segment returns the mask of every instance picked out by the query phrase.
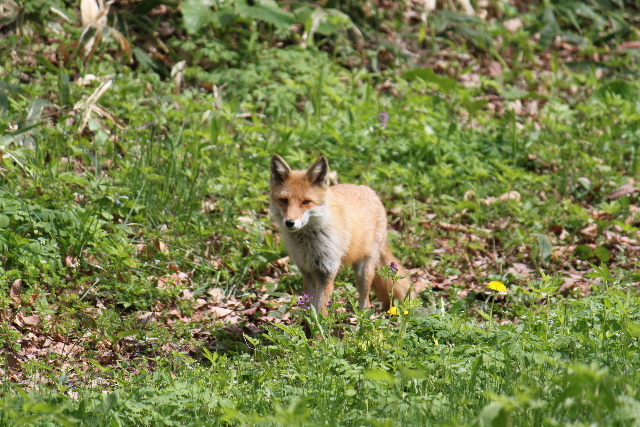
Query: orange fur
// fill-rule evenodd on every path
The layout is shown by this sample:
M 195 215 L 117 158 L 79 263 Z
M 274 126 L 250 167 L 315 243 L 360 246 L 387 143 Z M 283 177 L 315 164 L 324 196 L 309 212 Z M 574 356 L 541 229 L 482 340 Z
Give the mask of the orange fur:
M 281 230 L 290 258 L 298 267 L 303 275 L 304 291 L 309 294 L 316 310 L 325 313 L 334 287 L 334 280 L 342 263 L 352 265 L 356 273 L 356 282 L 359 293 L 359 307 L 363 309 L 370 306 L 369 294 L 372 286 L 384 307 L 388 308 L 391 303 L 390 294 L 395 299 L 404 300 L 409 290 L 409 281 L 405 278 L 394 283 L 389 279 L 384 279 L 375 272 L 383 265 L 398 264 L 401 274 L 406 276 L 406 272 L 390 251 L 387 241 L 387 224 L 386 211 L 376 193 L 370 187 L 347 184 L 329 186 L 327 178 L 329 167 L 327 159 L 322 155 L 307 171 L 294 171 L 279 155 L 273 155 L 271 163 L 271 214 L 274 221 Z

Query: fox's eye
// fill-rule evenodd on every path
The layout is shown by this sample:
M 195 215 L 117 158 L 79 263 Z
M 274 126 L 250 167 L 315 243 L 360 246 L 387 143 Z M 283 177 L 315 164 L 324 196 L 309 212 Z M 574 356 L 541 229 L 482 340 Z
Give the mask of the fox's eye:
M 284 204 L 286 204 L 284 205 L 288 204 L 288 199 L 286 198 L 280 198 L 279 201 Z
M 302 203 L 303 205 L 307 205 L 312 203 L 312 201 L 310 200 L 304 200 Z

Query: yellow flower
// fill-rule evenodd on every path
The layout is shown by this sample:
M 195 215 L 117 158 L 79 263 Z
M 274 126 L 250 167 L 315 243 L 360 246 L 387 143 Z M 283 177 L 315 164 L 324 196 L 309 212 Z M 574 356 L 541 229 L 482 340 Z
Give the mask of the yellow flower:
M 507 292 L 507 288 L 506 287 L 502 282 L 498 281 L 491 281 L 487 286 L 491 289 L 496 291 L 499 292 Z
M 399 314 L 398 307 L 396 306 L 392 306 L 388 311 L 389 314 L 393 315 L 397 315 Z

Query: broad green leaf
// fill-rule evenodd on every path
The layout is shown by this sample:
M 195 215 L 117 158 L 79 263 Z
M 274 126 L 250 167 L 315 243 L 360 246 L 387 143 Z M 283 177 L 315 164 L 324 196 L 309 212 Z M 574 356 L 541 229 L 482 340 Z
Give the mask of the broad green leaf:
M 511 87 L 504 91 L 503 90 L 503 95 L 506 99 L 511 101 L 514 100 L 523 99 L 527 97 L 530 93 L 531 92 L 520 90 L 514 87 Z
M 640 323 L 630 321 L 627 325 L 627 332 L 634 337 L 638 339 L 640 339 Z
M 236 0 L 236 10 L 241 17 L 247 19 L 253 19 L 269 23 L 281 28 L 288 28 L 295 23 L 295 18 L 293 14 L 280 8 L 276 1 L 272 0 L 257 0 L 253 1 L 251 6 L 246 0 Z
M 211 7 L 212 4 L 210 0 L 185 0 L 182 4 L 182 13 L 184 20 L 184 26 L 189 34 L 197 34 L 200 30 L 211 22 L 213 11 Z
M 626 100 L 635 102 L 640 96 L 640 87 L 633 82 L 625 80 L 618 79 L 607 82 L 594 92 L 593 97 L 595 99 L 604 100 L 608 96 L 614 95 Z
M 476 308 L 476 312 L 482 316 L 486 321 L 490 321 L 491 319 L 491 315 L 488 313 L 478 308 Z
M 461 103 L 463 107 L 467 110 L 470 115 L 474 115 L 478 111 L 485 109 L 488 105 L 489 101 L 485 99 L 473 100 L 474 99 L 465 98 Z
M 478 419 L 478 425 L 483 426 L 501 427 L 505 427 L 509 425 L 509 415 L 503 403 L 494 401 L 485 406 L 482 410 Z
M 544 262 L 548 262 L 553 254 L 553 248 L 548 236 L 542 234 L 538 234 L 539 252 L 540 259 Z
M 380 369 L 373 369 L 366 372 L 366 377 L 372 380 L 377 381 L 384 382 L 390 384 L 395 384 L 395 378 L 392 374 L 387 371 Z
M 605 263 L 610 261 L 611 257 L 611 253 L 606 247 L 600 246 L 595 249 L 595 255 L 600 261 Z
M 69 76 L 64 71 L 60 71 L 58 78 L 58 85 L 60 100 L 60 105 L 63 106 L 70 105 L 70 95 Z
M 9 98 L 5 92 L 0 91 L 0 111 L 4 110 L 9 111 L 10 109 L 10 105 Z
M 449 77 L 440 75 L 436 73 L 430 68 L 423 68 L 419 69 L 415 69 L 405 73 L 402 77 L 409 81 L 417 79 L 421 79 L 426 82 L 435 84 L 440 87 L 441 90 L 446 93 L 450 93 L 454 90 L 457 85 L 457 82 Z
M 582 244 L 584 245 L 579 245 L 575 248 L 574 253 L 575 257 L 580 259 L 585 260 L 595 257 L 595 254 L 593 250 L 587 245 Z

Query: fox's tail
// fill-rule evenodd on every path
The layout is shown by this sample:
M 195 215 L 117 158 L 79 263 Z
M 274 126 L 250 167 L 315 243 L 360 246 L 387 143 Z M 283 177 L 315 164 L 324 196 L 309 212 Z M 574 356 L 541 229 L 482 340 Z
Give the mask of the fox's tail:
M 397 281 L 394 284 L 392 280 L 387 278 L 383 278 L 376 273 L 372 282 L 372 287 L 375 291 L 378 298 L 381 302 L 384 309 L 389 309 L 391 305 L 391 295 L 393 295 L 393 299 L 403 301 L 407 295 L 410 289 L 410 282 L 408 274 L 405 268 L 401 265 L 399 261 L 392 253 L 388 245 L 385 245 L 380 258 L 380 266 L 390 266 L 393 261 L 398 268 L 397 275 L 404 276 L 404 278 Z

